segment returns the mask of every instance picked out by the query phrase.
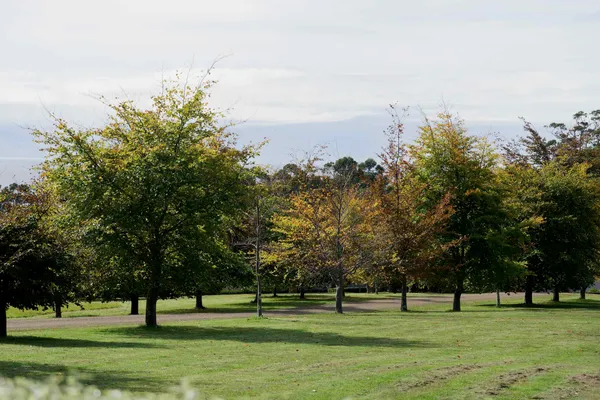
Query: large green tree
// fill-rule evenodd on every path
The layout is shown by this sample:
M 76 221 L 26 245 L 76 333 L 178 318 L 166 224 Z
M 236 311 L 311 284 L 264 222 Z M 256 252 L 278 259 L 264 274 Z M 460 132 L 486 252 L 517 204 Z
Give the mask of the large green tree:
M 519 187 L 529 187 L 538 191 L 540 199 L 525 196 L 526 201 L 521 203 L 526 211 L 538 213 L 553 223 L 539 228 L 537 240 L 528 259 L 530 272 L 527 277 L 525 303 L 532 304 L 532 291 L 552 288 L 556 290 L 565 289 L 565 279 L 558 279 L 556 275 L 556 266 L 542 264 L 541 259 L 552 259 L 543 253 L 543 241 L 539 235 L 540 231 L 553 229 L 555 234 L 560 235 L 560 226 L 568 230 L 569 221 L 576 217 L 569 203 L 569 191 L 581 183 L 591 189 L 588 193 L 591 197 L 595 196 L 597 180 L 586 181 L 582 176 L 575 177 L 570 168 L 585 164 L 584 168 L 591 177 L 598 177 L 600 173 L 600 109 L 588 113 L 581 111 L 574 114 L 571 123 L 554 122 L 545 126 L 549 135 L 542 134 L 532 123 L 524 120 L 525 135 L 504 145 L 504 154 L 513 171 L 513 176 L 517 182 L 526 178 L 527 182 L 515 185 Z M 589 262 L 575 274 L 569 263 L 563 263 L 565 276 L 572 276 L 568 280 L 573 284 L 573 276 L 578 276 L 582 298 L 586 298 L 584 293 L 598 271 L 597 262 Z M 582 231 L 594 230 L 595 218 L 590 218 L 585 223 L 582 219 Z M 565 186 L 558 192 L 556 174 L 563 175 L 564 181 L 559 183 Z M 563 212 L 560 224 L 556 222 Z M 588 212 L 592 213 L 584 208 L 581 212 Z M 550 203 L 556 206 L 549 207 Z M 587 249 L 592 250 L 593 245 Z M 557 282 L 556 288 L 553 282 Z
M 597 269 L 600 246 L 600 194 L 598 182 L 588 174 L 586 164 L 577 164 L 572 167 L 567 167 L 556 161 L 543 166 L 540 170 L 534 171 L 541 197 L 534 205 L 536 214 L 543 218 L 543 223 L 533 230 L 531 234 L 536 249 L 527 256 L 527 264 L 530 273 L 526 283 L 525 304 L 532 304 L 532 291 L 553 289 L 553 301 L 559 301 L 559 292 L 563 290 L 590 286 L 593 281 Z
M 49 154 L 43 173 L 55 184 L 77 218 L 93 226 L 98 244 L 118 250 L 115 254 L 126 259 L 124 264 L 139 268 L 138 275 L 146 292 L 146 326 L 157 327 L 156 306 L 159 296 L 167 296 L 179 286 L 177 271 L 199 265 L 193 253 L 207 249 L 219 249 L 219 245 L 207 246 L 206 242 L 218 240 L 224 220 L 245 206 L 246 192 L 244 184 L 249 170 L 246 166 L 257 151 L 255 147 L 240 147 L 236 145 L 236 137 L 220 122 L 222 115 L 207 105 L 209 84 L 201 82 L 197 85 L 163 83 L 161 94 L 152 97 L 152 106 L 145 110 L 130 101 L 106 103 L 111 110 L 107 124 L 97 129 L 82 129 L 56 117 L 53 130 L 34 132 Z
M 463 121 L 449 113 L 443 112 L 433 121 L 426 120 L 420 130 L 418 139 L 413 149 L 417 172 L 422 182 L 428 184 L 424 194 L 428 198 L 429 208 L 435 207 L 443 197 L 449 195 L 449 203 L 453 211 L 446 228 L 439 238 L 448 250 L 437 261 L 438 267 L 454 292 L 453 311 L 460 311 L 460 298 L 466 288 L 479 289 L 485 287 L 490 277 L 497 269 L 518 268 L 519 264 L 513 262 L 510 249 L 513 223 L 503 203 L 504 193 L 494 172 L 497 164 L 497 157 L 491 144 L 483 138 L 468 134 Z

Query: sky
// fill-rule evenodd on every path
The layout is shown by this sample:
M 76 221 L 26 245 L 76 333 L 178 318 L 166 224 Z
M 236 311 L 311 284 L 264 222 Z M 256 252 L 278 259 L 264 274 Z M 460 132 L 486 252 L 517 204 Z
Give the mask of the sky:
M 524 117 L 541 126 L 553 121 L 568 121 L 576 111 L 600 109 L 600 54 L 597 50 L 597 39 L 600 35 L 600 3 L 596 0 L 419 0 L 209 0 L 89 0 L 0 0 L 0 185 L 30 179 L 29 168 L 44 156 L 32 141 L 27 129 L 49 127 L 48 110 L 76 124 L 95 127 L 105 121 L 107 110 L 93 98 L 99 95 L 132 99 L 144 105 L 151 94 L 159 91 L 161 78 L 182 69 L 197 77 L 219 57 L 212 76 L 219 83 L 212 89 L 211 106 L 227 110 L 230 119 L 241 123 L 235 127 L 243 143 L 270 139 L 258 161 L 278 167 L 293 159 L 293 155 L 325 143 L 332 157 L 350 155 L 360 161 L 378 154 L 385 140 L 382 132 L 391 120 L 385 109 L 392 103 L 412 108 L 407 120 L 407 138 L 413 138 L 422 112 L 434 115 L 443 102 L 464 119 L 473 133 L 495 133 L 510 139 L 521 132 L 519 117 Z

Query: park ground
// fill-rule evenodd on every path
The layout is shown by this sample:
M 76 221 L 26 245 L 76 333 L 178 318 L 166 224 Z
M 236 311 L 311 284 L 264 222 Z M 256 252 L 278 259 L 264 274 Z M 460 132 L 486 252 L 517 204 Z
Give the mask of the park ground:
M 49 313 L 9 311 L 10 338 L 0 342 L 0 375 L 38 379 L 57 374 L 77 374 L 82 381 L 104 389 L 118 388 L 134 392 L 164 392 L 184 378 L 208 397 L 284 399 L 393 399 L 397 398 L 518 399 L 600 399 L 600 295 L 589 295 L 589 300 L 578 300 L 576 295 L 563 294 L 561 303 L 548 302 L 549 295 L 539 295 L 533 308 L 523 308 L 521 296 L 503 296 L 503 306 L 496 309 L 493 295 L 466 296 L 462 313 L 449 312 L 450 296 L 416 294 L 409 297 L 410 313 L 400 313 L 397 295 L 370 295 L 348 294 L 346 303 L 348 312 L 343 315 L 332 314 L 329 295 L 309 295 L 309 300 L 301 301 L 290 295 L 265 299 L 265 319 L 254 318 L 250 295 L 206 296 L 205 305 L 210 309 L 200 313 L 193 312 L 193 299 L 161 301 L 160 329 L 149 330 L 140 326 L 138 321 L 121 315 L 129 311 L 126 303 L 91 303 L 82 311 L 69 308 L 61 325 L 48 326 Z

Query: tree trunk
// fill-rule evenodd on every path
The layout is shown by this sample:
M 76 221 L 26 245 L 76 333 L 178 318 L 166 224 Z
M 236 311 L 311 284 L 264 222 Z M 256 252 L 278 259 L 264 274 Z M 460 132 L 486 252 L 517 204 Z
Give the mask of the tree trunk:
M 500 292 L 498 289 L 496 292 L 496 307 L 500 308 L 501 307 L 501 303 Z
M 454 293 L 453 303 L 453 307 L 452 311 L 456 312 L 460 312 L 461 310 L 461 305 L 460 300 L 462 292 L 463 291 L 461 291 L 457 289 Z
M 0 292 L 0 338 L 8 337 L 7 336 L 7 317 L 6 312 L 7 306 L 6 301 L 2 297 Z
M 146 327 L 153 328 L 158 327 L 157 320 L 157 311 L 158 289 L 157 287 L 152 287 L 149 291 L 146 301 L 146 308 L 145 319 Z
M 257 291 L 256 295 L 257 313 L 257 317 L 263 317 L 262 301 L 261 286 L 261 282 L 260 275 L 257 275 Z
M 560 292 L 558 286 L 555 286 L 553 290 L 553 297 L 552 301 L 557 302 L 561 301 L 560 300 Z
M 139 297 L 136 293 L 132 293 L 130 296 L 131 305 L 130 314 L 131 315 L 139 315 Z
M 453 308 L 452 311 L 456 312 L 460 312 L 461 310 L 461 305 L 460 301 L 464 288 L 462 279 L 458 281 L 454 294 L 453 304 Z
M 375 294 L 377 294 L 378 296 L 379 292 L 378 286 L 376 281 L 374 285 Z
M 203 305 L 203 295 L 202 290 L 197 290 L 195 294 L 196 298 L 196 303 L 195 308 L 199 310 L 204 309 L 206 308 Z
M 256 225 L 255 227 L 256 231 L 255 254 L 255 269 L 257 284 L 256 300 L 257 308 L 257 317 L 261 318 L 263 316 L 261 292 L 261 286 L 260 265 L 261 261 L 260 257 L 261 235 L 261 220 L 260 197 L 257 197 L 256 202 Z
M 274 285 L 273 292 L 273 297 L 278 297 L 277 291 L 277 287 L 275 286 Z
M 533 304 L 533 276 L 529 275 L 526 279 L 525 292 L 525 305 L 528 306 L 532 306 Z
M 343 298 L 342 287 L 338 285 L 337 287 L 336 285 L 336 313 L 342 314 L 343 312 Z
M 300 299 L 304 300 L 305 298 L 305 290 L 302 286 L 302 288 L 300 288 Z
M 343 299 L 344 279 L 343 274 L 340 274 L 336 288 L 336 313 L 342 314 L 343 312 Z
M 60 293 L 55 293 L 54 298 L 54 302 L 55 318 L 62 318 L 62 298 Z
M 402 275 L 402 284 L 401 305 L 401 311 L 408 311 L 407 302 L 407 289 L 408 291 L 407 282 L 407 277 L 404 275 Z
M 582 286 L 580 290 L 580 299 L 585 300 L 586 298 L 586 292 L 587 288 L 584 286 Z

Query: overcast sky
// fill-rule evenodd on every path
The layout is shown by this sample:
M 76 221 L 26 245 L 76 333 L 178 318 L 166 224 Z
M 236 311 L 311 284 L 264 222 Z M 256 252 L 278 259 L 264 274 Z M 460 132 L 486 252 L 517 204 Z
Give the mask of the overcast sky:
M 422 108 L 433 113 L 443 99 L 478 133 L 497 132 L 506 137 L 519 133 L 519 115 L 542 125 L 552 121 L 567 121 L 574 112 L 600 108 L 600 53 L 597 49 L 600 32 L 600 2 L 596 0 L 419 0 L 169 0 L 86 1 L 0 0 L 0 184 L 27 179 L 27 169 L 41 155 L 21 126 L 47 126 L 45 107 L 74 122 L 86 125 L 102 124 L 106 112 L 90 95 L 124 95 L 142 102 L 158 89 L 161 75 L 195 66 L 194 74 L 222 55 L 230 55 L 218 63 L 214 75 L 219 81 L 212 94 L 214 107 L 231 108 L 231 119 L 248 121 L 237 128 L 245 142 L 267 136 L 271 141 L 259 161 L 276 165 L 285 164 L 293 151 L 308 149 L 317 144 L 329 144 L 333 156 L 351 155 L 360 160 L 377 153 L 383 142 L 382 132 L 389 120 L 384 109 L 390 103 Z

